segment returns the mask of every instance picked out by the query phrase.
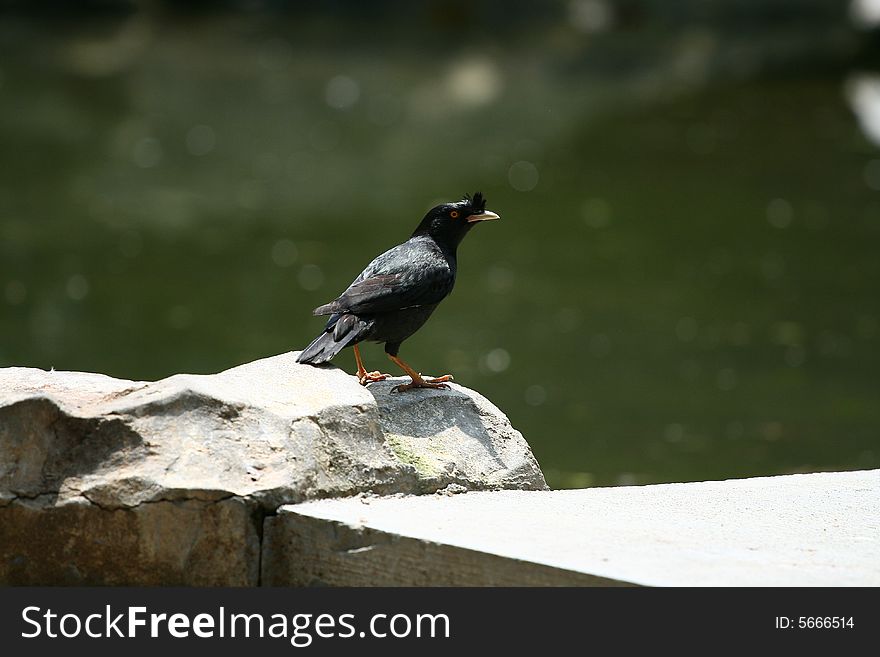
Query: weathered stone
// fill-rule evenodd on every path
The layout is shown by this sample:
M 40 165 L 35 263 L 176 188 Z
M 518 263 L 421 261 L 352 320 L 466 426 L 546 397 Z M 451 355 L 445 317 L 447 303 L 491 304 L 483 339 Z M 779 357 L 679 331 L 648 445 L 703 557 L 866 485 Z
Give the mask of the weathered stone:
M 417 492 L 431 492 L 446 488 L 458 490 L 497 489 L 541 489 L 545 487 L 542 475 L 530 450 L 523 449 L 524 441 L 520 433 L 513 429 L 504 414 L 480 394 L 454 385 L 449 391 L 420 391 L 428 394 L 394 393 L 390 390 L 406 378 L 372 384 L 369 389 L 378 403 L 381 427 L 386 441 L 399 461 L 412 465 L 418 478 Z
M 157 382 L 132 382 L 94 374 L 11 368 L 0 370 L 0 582 L 37 583 L 109 583 L 254 584 L 257 577 L 254 523 L 284 503 L 364 493 L 422 493 L 445 489 L 547 488 L 540 470 L 524 440 L 499 410 L 478 394 L 454 384 L 450 390 L 391 393 L 395 380 L 362 387 L 343 370 L 296 364 L 295 353 L 260 360 L 214 375 L 176 375 Z
M 16 585 L 50 584 L 57 585 L 141 585 L 240 586 L 257 584 L 260 552 L 259 521 L 241 498 L 231 498 L 210 503 L 195 500 L 149 502 L 130 508 L 100 509 L 81 497 L 59 505 L 50 495 L 31 500 L 19 500 L 0 510 L 0 583 Z

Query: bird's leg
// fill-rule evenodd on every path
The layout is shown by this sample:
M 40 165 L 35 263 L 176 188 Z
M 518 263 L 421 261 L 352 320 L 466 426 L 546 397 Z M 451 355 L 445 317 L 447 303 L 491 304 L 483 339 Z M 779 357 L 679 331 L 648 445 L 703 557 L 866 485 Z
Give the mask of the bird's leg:
M 392 375 L 382 373 L 378 371 L 367 372 L 364 367 L 361 359 L 358 345 L 353 345 L 354 353 L 358 369 L 356 375 L 360 384 L 364 386 L 374 382 L 381 381 L 390 377 Z
M 396 356 L 389 354 L 389 358 L 405 372 L 413 380 L 408 384 L 401 384 L 394 387 L 391 391 L 403 391 L 416 388 L 448 389 L 449 387 L 445 382 L 453 380 L 452 374 L 434 378 L 424 378 L 406 363 Z

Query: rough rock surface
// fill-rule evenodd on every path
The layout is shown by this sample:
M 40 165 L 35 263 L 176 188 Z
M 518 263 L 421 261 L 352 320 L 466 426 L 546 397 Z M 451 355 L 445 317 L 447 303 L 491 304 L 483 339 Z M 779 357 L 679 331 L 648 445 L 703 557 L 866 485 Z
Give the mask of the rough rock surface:
M 394 379 L 364 388 L 342 370 L 296 364 L 294 352 L 243 365 L 215 375 L 176 375 L 157 382 L 133 382 L 95 374 L 12 368 L 0 370 L 0 583 L 213 584 L 256 585 L 263 517 L 282 504 L 362 493 L 426 493 L 439 490 L 542 489 L 547 486 L 526 442 L 498 409 L 477 393 L 453 384 L 451 390 L 390 393 Z

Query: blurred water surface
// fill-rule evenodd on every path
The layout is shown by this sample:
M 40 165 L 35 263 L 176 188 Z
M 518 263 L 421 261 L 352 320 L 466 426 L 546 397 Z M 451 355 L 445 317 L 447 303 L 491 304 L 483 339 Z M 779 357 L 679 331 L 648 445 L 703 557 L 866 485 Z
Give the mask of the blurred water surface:
M 4 14 L 0 33 L 0 365 L 96 371 L 131 379 L 152 379 L 183 371 L 206 373 L 304 346 L 323 325 L 309 310 L 338 294 L 373 256 L 407 237 L 429 206 L 480 189 L 504 221 L 478 226 L 460 247 L 458 287 L 422 331 L 405 344 L 401 355 L 425 373 L 451 373 L 498 404 L 528 438 L 554 487 L 703 479 L 880 466 L 880 295 L 880 150 L 867 139 L 847 101 L 854 74 L 871 73 L 864 35 L 837 21 L 833 3 L 812 3 L 800 22 L 759 15 L 754 22 L 730 25 L 725 16 L 667 24 L 650 3 L 585 2 L 507 16 L 491 31 L 463 5 L 436 2 L 435 12 L 403 22 L 349 13 L 168 13 L 161 8 L 65 18 Z M 366 346 L 367 367 L 389 369 L 380 347 Z M 348 351 L 337 364 L 354 370 Z

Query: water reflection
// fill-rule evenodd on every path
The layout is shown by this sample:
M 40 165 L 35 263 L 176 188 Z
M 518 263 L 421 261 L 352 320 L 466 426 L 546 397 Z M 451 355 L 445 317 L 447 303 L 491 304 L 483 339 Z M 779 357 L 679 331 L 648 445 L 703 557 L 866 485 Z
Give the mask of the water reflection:
M 874 74 L 857 74 L 848 79 L 845 88 L 846 94 L 865 136 L 875 144 L 880 146 L 880 75 Z

